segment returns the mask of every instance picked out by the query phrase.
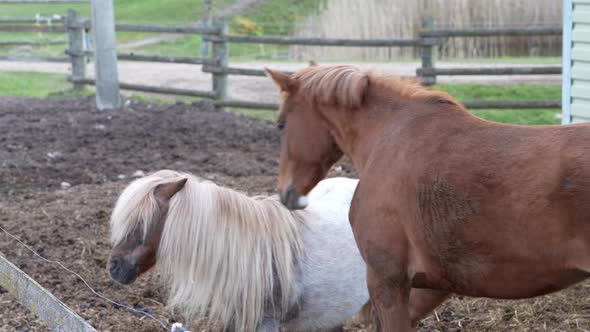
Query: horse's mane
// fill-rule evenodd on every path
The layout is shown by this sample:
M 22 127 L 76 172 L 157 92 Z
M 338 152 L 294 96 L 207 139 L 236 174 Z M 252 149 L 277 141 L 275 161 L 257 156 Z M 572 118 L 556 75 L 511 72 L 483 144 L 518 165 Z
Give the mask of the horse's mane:
M 147 224 L 158 211 L 153 192 L 156 185 L 188 178 L 185 188 L 172 197 L 158 253 L 157 267 L 170 290 L 168 305 L 179 309 L 189 319 L 205 317 L 232 325 L 238 331 L 255 331 L 262 321 L 264 308 L 270 304 L 274 305 L 278 313 L 284 315 L 288 307 L 288 300 L 294 289 L 294 265 L 303 255 L 300 228 L 303 218 L 302 212 L 293 213 L 284 208 L 275 197 L 251 197 L 200 179 L 188 174 L 171 171 L 160 171 L 135 181 L 123 192 L 116 205 L 111 222 L 112 233 L 111 241 L 115 244 L 137 227 L 149 228 Z M 281 294 L 282 303 L 273 304 L 273 290 Z M 273 272 L 279 283 L 274 284 Z
M 451 104 L 463 108 L 457 101 L 445 92 L 432 90 L 422 86 L 415 80 L 392 75 L 381 75 L 349 65 L 339 65 L 335 66 L 310 66 L 296 72 L 290 77 L 297 83 L 299 95 L 305 96 L 318 103 L 353 108 L 358 108 L 364 102 L 368 89 L 375 86 L 386 88 L 400 97 L 425 102 Z

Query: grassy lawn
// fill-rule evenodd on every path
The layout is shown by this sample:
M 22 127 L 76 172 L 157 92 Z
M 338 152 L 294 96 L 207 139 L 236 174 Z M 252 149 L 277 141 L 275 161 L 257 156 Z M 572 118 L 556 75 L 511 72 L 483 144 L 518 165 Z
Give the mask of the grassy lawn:
M 444 84 L 433 87 L 447 92 L 459 100 L 512 100 L 516 101 L 523 100 L 559 100 L 561 96 L 561 87 L 557 85 L 542 84 L 502 85 L 454 84 Z M 30 96 L 37 97 L 68 96 L 77 94 L 71 92 L 71 84 L 66 81 L 65 75 L 33 72 L 1 72 L 0 77 L 0 96 Z M 535 109 L 533 110 L 477 110 L 472 112 L 476 115 L 491 121 L 516 124 L 558 124 L 559 120 L 554 117 L 561 111 L 557 109 Z M 127 95 L 133 98 L 155 102 L 171 102 L 178 100 L 185 102 L 194 100 L 189 97 L 177 97 L 167 96 L 155 97 L 135 93 Z M 272 111 L 241 109 L 230 110 L 262 120 L 273 121 L 276 113 Z M 91 88 L 82 94 L 92 93 Z
M 499 85 L 457 84 L 440 84 L 433 88 L 445 91 L 455 98 L 461 101 L 483 101 L 506 100 L 515 101 L 538 100 L 561 100 L 561 86 L 552 84 L 527 84 Z M 475 115 L 491 121 L 516 124 L 556 124 L 560 121 L 554 117 L 561 110 L 555 109 L 532 109 L 530 110 L 476 110 L 472 111 Z
M 63 93 L 71 89 L 72 85 L 66 81 L 66 76 L 62 74 L 41 73 L 33 72 L 0 72 L 0 96 L 20 96 L 43 97 L 48 97 L 54 94 Z

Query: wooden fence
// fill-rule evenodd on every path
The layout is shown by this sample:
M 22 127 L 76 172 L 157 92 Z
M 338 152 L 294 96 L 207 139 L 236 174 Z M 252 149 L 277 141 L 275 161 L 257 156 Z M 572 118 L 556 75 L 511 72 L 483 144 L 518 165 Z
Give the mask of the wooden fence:
M 423 66 L 416 71 L 417 75 L 421 77 L 424 83 L 428 84 L 432 84 L 436 83 L 436 77 L 446 75 L 522 75 L 544 75 L 561 74 L 561 66 L 509 67 L 481 68 L 436 68 L 434 62 L 436 50 L 432 47 L 423 48 L 422 58 L 433 59 L 427 63 L 423 60 Z M 426 17 L 423 21 L 423 28 L 419 36 L 424 39 L 432 39 L 437 40 L 436 44 L 439 44 L 438 40 L 454 37 L 486 37 L 509 36 L 526 36 L 561 35 L 562 31 L 561 27 L 547 27 L 539 28 L 535 27 L 527 28 L 482 28 L 460 29 L 433 29 L 432 18 Z
M 186 34 L 200 35 L 204 43 L 212 43 L 212 55 L 202 57 L 177 57 L 147 54 L 117 53 L 118 59 L 129 61 L 144 61 L 203 65 L 200 70 L 212 74 L 212 90 L 194 90 L 123 83 L 118 84 L 123 89 L 157 93 L 209 98 L 219 107 L 235 107 L 259 109 L 276 109 L 278 104 L 270 102 L 258 102 L 229 99 L 227 94 L 228 84 L 227 75 L 265 76 L 264 70 L 232 67 L 229 61 L 228 43 L 244 43 L 267 44 L 330 46 L 385 47 L 421 47 L 421 67 L 416 70 L 416 75 L 427 85 L 435 84 L 438 76 L 451 75 L 561 75 L 561 66 L 502 67 L 486 68 L 436 68 L 437 46 L 447 37 L 468 37 L 561 35 L 561 28 L 495 28 L 461 29 L 435 29 L 433 18 L 424 16 L 420 34 L 414 39 L 374 39 L 308 38 L 273 36 L 229 35 L 226 22 L 217 22 L 210 25 L 188 26 L 169 26 L 147 25 L 115 24 L 116 31 Z M 76 12 L 71 11 L 61 25 L 43 26 L 34 26 L 19 24 L 8 24 L 0 19 L 0 31 L 40 31 L 68 33 L 69 47 L 65 52 L 72 64 L 72 75 L 68 78 L 78 89 L 83 86 L 96 84 L 95 80 L 85 76 L 85 64 L 88 58 L 94 56 L 93 51 L 85 48 L 84 43 L 85 34 L 91 27 L 90 22 L 80 17 Z M 468 108 L 560 108 L 560 100 L 532 100 L 530 101 L 462 101 Z M 59 61 L 67 60 L 63 58 L 39 57 L 18 59 L 32 61 L 36 60 Z M 0 56 L 0 60 L 8 58 Z
M 0 286 L 6 290 L 14 299 L 37 316 L 41 320 L 45 322 L 50 329 L 57 331 L 65 331 L 96 332 L 96 330 L 82 318 L 74 312 L 52 294 L 40 285 L 33 279 L 13 264 L 0 254 Z

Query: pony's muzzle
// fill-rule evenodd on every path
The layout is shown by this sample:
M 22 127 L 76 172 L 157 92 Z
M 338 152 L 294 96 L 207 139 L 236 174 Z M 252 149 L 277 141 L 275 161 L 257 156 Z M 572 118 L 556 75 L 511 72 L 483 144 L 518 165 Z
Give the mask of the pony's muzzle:
M 303 196 L 298 193 L 294 186 L 290 185 L 282 192 L 281 191 L 280 197 L 282 204 L 290 210 L 295 210 L 307 208 L 308 202 L 307 196 Z
M 111 257 L 107 264 L 107 268 L 112 279 L 122 284 L 129 284 L 133 282 L 137 277 L 137 270 L 135 266 L 123 258 L 121 257 Z

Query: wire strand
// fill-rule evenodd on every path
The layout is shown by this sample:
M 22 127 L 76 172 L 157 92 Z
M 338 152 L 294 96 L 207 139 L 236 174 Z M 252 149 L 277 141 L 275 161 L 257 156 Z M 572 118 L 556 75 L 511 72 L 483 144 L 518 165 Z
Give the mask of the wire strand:
M 0 225 L 0 228 L 3 232 L 23 246 L 29 251 L 39 258 L 48 263 L 52 264 L 57 265 L 66 271 L 73 275 L 78 279 L 83 282 L 86 287 L 96 296 L 110 303 L 119 307 L 124 308 L 134 313 L 140 314 L 153 320 L 157 322 L 167 331 L 171 331 L 166 324 L 149 313 L 145 311 L 133 308 L 123 303 L 118 302 L 107 297 L 94 290 L 90 285 L 84 278 L 74 271 L 68 268 L 62 263 L 56 260 L 48 259 L 36 252 L 34 249 L 6 230 Z

